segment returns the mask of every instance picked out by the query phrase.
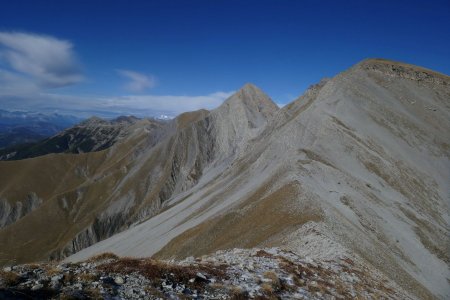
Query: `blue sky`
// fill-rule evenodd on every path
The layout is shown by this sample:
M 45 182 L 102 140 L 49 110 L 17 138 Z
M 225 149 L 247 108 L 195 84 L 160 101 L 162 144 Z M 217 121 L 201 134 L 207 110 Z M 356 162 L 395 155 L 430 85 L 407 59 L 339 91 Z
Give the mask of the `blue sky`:
M 450 1 L 218 1 L 40 1 L 15 1 L 2 1 L 0 12 L 0 108 L 69 112 L 82 115 L 129 114 L 148 115 L 161 113 L 174 115 L 183 111 L 217 106 L 228 96 L 247 82 L 252 82 L 269 94 L 277 103 L 284 104 L 296 98 L 310 85 L 325 77 L 331 77 L 365 58 L 378 57 L 407 62 L 450 74 Z

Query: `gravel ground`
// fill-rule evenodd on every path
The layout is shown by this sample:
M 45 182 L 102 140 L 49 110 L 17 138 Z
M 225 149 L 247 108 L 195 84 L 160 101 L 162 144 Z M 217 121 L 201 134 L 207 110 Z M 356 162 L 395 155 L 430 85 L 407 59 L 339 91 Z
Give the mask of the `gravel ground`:
M 289 251 L 276 248 L 262 249 L 235 249 L 227 251 L 219 251 L 212 255 L 196 258 L 190 257 L 180 261 L 163 261 L 151 259 L 120 258 L 112 254 L 103 254 L 81 263 L 68 263 L 58 264 L 50 263 L 19 265 L 4 268 L 0 273 L 0 298 L 13 299 L 198 299 L 344 299 L 352 298 L 367 299 L 406 299 L 410 297 L 383 276 L 367 266 L 357 265 L 353 260 L 345 257 L 331 261 L 321 261 L 299 256 Z

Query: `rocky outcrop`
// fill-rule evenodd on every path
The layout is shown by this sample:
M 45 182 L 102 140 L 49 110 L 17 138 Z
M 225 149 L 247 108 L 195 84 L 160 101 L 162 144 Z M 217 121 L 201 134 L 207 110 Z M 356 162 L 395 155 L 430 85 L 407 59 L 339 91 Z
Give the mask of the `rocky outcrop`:
M 363 69 L 370 71 L 377 72 L 389 77 L 396 78 L 400 78 L 417 81 L 418 82 L 424 82 L 442 85 L 447 86 L 449 85 L 448 80 L 445 75 L 424 68 L 420 68 L 416 66 L 394 62 L 386 60 L 380 59 L 369 59 L 364 61 L 360 64 Z
M 34 193 L 32 192 L 27 195 L 27 197 L 21 201 L 17 201 L 13 204 L 10 204 L 7 199 L 0 199 L 0 228 L 7 226 L 15 222 L 30 213 L 37 208 L 42 204 L 42 200 Z
M 9 299 L 38 298 L 55 298 L 150 299 L 159 298 L 180 299 L 265 299 L 269 298 L 290 299 L 303 299 L 354 298 L 411 299 L 411 296 L 382 274 L 372 268 L 347 257 L 324 261 L 299 256 L 277 248 L 263 249 L 234 249 L 230 251 L 219 251 L 211 255 L 195 258 L 191 257 L 181 261 L 163 261 L 147 258 L 134 259 L 128 258 L 120 258 L 111 253 L 105 253 L 78 264 L 39 264 L 10 266 L 0 272 L 0 297 Z

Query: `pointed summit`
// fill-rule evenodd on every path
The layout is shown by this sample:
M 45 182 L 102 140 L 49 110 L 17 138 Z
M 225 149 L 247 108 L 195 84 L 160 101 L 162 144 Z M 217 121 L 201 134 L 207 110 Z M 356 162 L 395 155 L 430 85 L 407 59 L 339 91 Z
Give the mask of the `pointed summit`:
M 108 122 L 108 121 L 96 116 L 92 116 L 78 124 L 78 126 L 96 126 L 100 124 L 107 124 Z
M 250 84 L 246 84 L 230 97 L 218 108 L 212 111 L 212 115 L 217 121 L 218 127 L 221 128 L 219 135 L 219 140 L 223 141 L 223 145 L 242 145 L 253 135 L 252 131 L 255 129 L 260 129 L 267 125 L 269 120 L 273 118 L 279 108 L 267 95 L 254 85 Z M 232 151 L 224 150 L 225 154 L 235 151 L 234 146 Z M 223 147 L 227 149 L 231 147 L 225 146 Z
M 247 83 L 242 87 L 234 94 L 224 102 L 224 105 L 242 105 L 248 110 L 260 113 L 266 117 L 272 115 L 279 109 L 277 105 L 273 102 L 271 98 L 260 89 L 256 86 L 250 83 Z
M 260 89 L 255 85 L 251 83 L 247 83 L 243 85 L 239 91 L 248 92 L 256 92 L 264 94 L 261 89 Z

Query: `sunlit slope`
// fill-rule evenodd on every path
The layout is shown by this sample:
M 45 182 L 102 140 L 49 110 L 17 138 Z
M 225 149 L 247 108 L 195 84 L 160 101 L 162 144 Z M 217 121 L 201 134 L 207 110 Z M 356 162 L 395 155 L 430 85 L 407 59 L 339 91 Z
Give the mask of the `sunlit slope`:
M 330 239 L 332 247 L 344 248 L 385 273 L 406 289 L 410 290 L 421 298 L 448 298 L 449 248 L 450 144 L 450 80 L 448 76 L 418 67 L 384 60 L 366 60 L 331 79 L 314 86 L 296 101 L 273 114 L 267 125 L 243 135 L 245 142 L 233 160 L 223 168 L 209 168 L 191 190 L 170 199 L 166 210 L 145 222 L 82 251 L 70 258 L 78 260 L 100 252 L 111 251 L 121 255 L 144 256 L 156 254 L 161 257 L 200 255 L 224 248 L 281 245 L 298 252 L 318 253 L 325 252 L 324 243 Z M 221 151 L 228 151 L 224 145 Z

